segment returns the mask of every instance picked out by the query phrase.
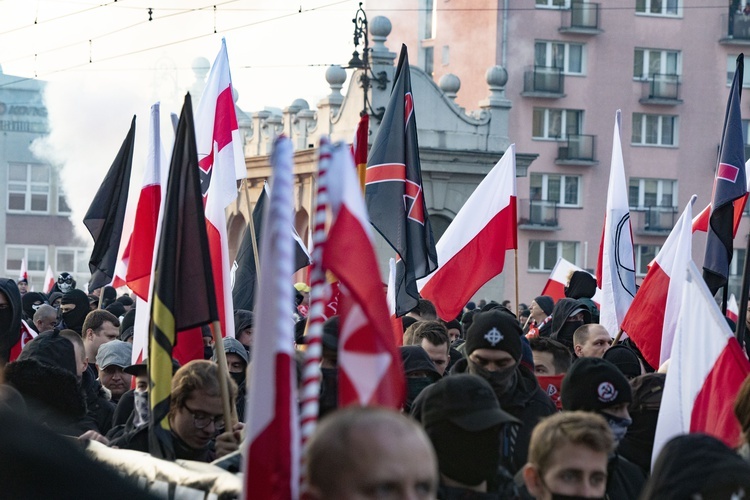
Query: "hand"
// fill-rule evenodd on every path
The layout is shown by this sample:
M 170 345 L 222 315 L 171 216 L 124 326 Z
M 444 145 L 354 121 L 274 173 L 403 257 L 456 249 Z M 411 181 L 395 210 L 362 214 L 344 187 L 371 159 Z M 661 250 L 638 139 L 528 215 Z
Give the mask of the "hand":
M 220 458 L 228 454 L 238 450 L 241 442 L 241 433 L 244 428 L 244 424 L 238 421 L 233 427 L 231 431 L 226 431 L 216 437 L 215 444 L 215 448 L 216 458 Z
M 97 432 L 93 430 L 89 430 L 77 438 L 82 441 L 90 440 L 97 441 L 109 447 L 109 440 L 104 436 Z

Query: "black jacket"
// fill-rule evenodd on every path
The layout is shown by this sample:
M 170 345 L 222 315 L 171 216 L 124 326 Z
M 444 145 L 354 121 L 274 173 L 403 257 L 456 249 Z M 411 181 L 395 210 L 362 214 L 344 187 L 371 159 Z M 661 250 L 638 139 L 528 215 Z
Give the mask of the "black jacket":
M 89 430 L 94 430 L 105 436 L 112 426 L 115 405 L 110 399 L 100 383 L 97 379 L 95 370 L 90 363 L 86 371 L 82 374 L 81 386 L 84 392 L 86 399 L 87 409 L 86 416 L 79 422 L 79 426 L 82 432 Z
M 16 283 L 12 279 L 4 278 L 0 278 L 0 292 L 7 297 L 10 307 L 6 312 L 0 312 L 0 364 L 8 361 L 11 349 L 19 340 L 22 315 L 22 309 L 21 296 Z
M 645 485 L 646 479 L 642 471 L 639 467 L 620 455 L 616 453 L 609 459 L 608 466 L 608 474 L 606 494 L 607 499 L 612 500 L 630 500 L 638 498 Z

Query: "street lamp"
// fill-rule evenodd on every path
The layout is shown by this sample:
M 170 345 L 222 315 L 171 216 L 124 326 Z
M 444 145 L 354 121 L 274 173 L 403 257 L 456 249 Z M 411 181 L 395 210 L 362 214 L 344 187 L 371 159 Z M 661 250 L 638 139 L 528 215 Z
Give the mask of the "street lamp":
M 366 14 L 362 7 L 362 2 L 360 2 L 359 7 L 352 21 L 354 25 L 353 41 L 355 49 L 350 60 L 344 69 L 361 69 L 363 70 L 359 77 L 360 86 L 363 90 L 363 108 L 360 114 L 362 116 L 368 113 L 380 122 L 384 114 L 384 108 L 379 108 L 376 112 L 369 101 L 368 93 L 374 82 L 379 90 L 386 90 L 389 80 L 385 71 L 374 74 L 370 67 L 370 56 L 368 22 Z M 357 49 L 360 44 L 360 40 L 362 40 L 363 47 L 361 59 Z

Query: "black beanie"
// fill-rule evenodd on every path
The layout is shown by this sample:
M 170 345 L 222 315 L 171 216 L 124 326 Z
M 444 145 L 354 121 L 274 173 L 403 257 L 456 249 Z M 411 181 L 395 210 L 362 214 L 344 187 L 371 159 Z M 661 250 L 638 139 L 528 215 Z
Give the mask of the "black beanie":
M 549 316 L 552 312 L 554 307 L 554 300 L 551 296 L 543 295 L 535 298 L 534 300 L 539 307 L 543 310 L 543 312 Z
M 568 411 L 582 410 L 587 411 L 599 411 L 623 403 L 630 403 L 632 399 L 631 388 L 628 381 L 615 365 L 603 359 L 590 357 L 586 357 L 576 360 L 563 379 L 561 387 L 561 398 L 563 410 Z
M 515 317 L 498 308 L 474 315 L 473 321 L 466 334 L 465 351 L 467 357 L 476 349 L 484 348 L 508 352 L 516 362 L 521 358 L 522 350 L 521 337 L 523 333 L 519 324 Z
M 638 357 L 634 351 L 625 345 L 619 344 L 609 348 L 604 354 L 602 358 L 615 365 L 628 380 L 641 375 L 641 366 Z
M 77 374 L 77 370 L 76 366 L 77 362 L 73 342 L 66 338 L 61 336 L 59 330 L 54 330 L 41 333 L 25 346 L 18 357 L 19 362 L 26 359 L 33 359 L 43 364 L 61 368 L 75 375 Z

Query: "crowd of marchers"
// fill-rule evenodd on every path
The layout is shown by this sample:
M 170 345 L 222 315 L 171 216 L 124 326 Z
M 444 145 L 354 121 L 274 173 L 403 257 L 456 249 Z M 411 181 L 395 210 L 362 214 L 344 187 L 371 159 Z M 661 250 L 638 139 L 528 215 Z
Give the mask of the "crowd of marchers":
M 650 367 L 632 341 L 613 342 L 613 334 L 598 324 L 599 310 L 591 298 L 597 286 L 588 273 L 573 273 L 563 299 L 540 296 L 512 310 L 509 301 L 469 302 L 457 318 L 438 318 L 434 306 L 424 299 L 402 319 L 404 333 L 401 354 L 407 396 L 401 411 L 381 408 L 337 408 L 339 317 L 329 318 L 323 326 L 319 425 L 305 448 L 306 482 L 300 496 L 307 499 L 395 498 L 484 499 L 728 499 L 750 497 L 750 380 L 743 385 L 733 406 L 743 436 L 734 449 L 707 434 L 682 435 L 667 443 L 655 457 L 653 444 L 667 367 Z M 78 289 L 69 273 L 62 273 L 50 294 L 29 291 L 26 282 L 0 279 L 0 339 L 17 338 L 18 328 L 32 329 L 22 346 L 1 344 L 0 399 L 0 487 L 7 498 L 65 497 L 72 490 L 77 498 L 146 498 L 148 494 L 135 483 L 84 455 L 77 443 L 94 440 L 114 448 L 148 452 L 150 416 L 148 359 L 133 363 L 133 339 L 137 336 L 134 299 L 107 286 L 91 296 Z M 234 335 L 223 339 L 229 377 L 220 377 L 211 332 L 205 333 L 203 358 L 183 364 L 173 360 L 168 420 L 176 458 L 213 463 L 232 472 L 240 472 L 240 450 L 246 416 L 245 388 L 248 368 L 253 358 L 253 312 L 236 310 Z M 310 287 L 298 282 L 289 315 L 295 322 L 295 348 L 301 373 Z M 225 422 L 221 381 L 226 381 L 236 420 Z

